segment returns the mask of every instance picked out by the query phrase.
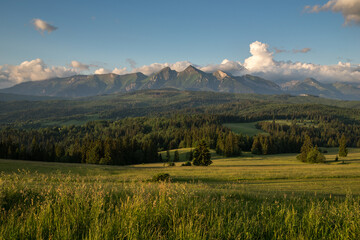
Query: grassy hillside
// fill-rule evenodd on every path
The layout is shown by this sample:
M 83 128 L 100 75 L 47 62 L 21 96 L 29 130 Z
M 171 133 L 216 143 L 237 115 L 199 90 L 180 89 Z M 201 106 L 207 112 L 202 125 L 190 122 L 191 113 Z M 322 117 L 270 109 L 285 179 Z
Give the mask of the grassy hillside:
M 360 214 L 359 205 L 360 183 L 360 149 L 350 149 L 350 153 L 344 164 L 332 161 L 326 164 L 305 164 L 297 161 L 294 154 L 266 156 L 256 156 L 246 153 L 244 157 L 225 159 L 215 155 L 213 165 L 206 167 L 181 167 L 179 162 L 176 167 L 164 167 L 162 163 L 136 165 L 124 167 L 0 160 L 1 177 L 0 182 L 0 236 L 4 239 L 44 238 L 67 239 L 116 239 L 276 239 L 280 238 L 327 239 L 358 239 L 360 235 Z M 148 182 L 156 173 L 170 173 L 171 182 L 165 183 Z M 336 149 L 329 149 L 328 160 L 335 159 Z M 186 154 L 186 149 L 181 154 Z

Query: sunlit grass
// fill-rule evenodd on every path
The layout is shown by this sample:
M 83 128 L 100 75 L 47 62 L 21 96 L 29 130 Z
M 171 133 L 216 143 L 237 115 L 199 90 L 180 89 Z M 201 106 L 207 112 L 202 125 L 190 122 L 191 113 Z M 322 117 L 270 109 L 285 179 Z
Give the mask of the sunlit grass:
M 181 167 L 179 162 L 175 167 L 164 167 L 163 163 L 143 164 L 131 166 L 109 166 L 0 160 L 0 239 L 168 239 L 276 239 L 280 238 L 301 239 L 358 239 L 360 235 L 360 149 L 350 149 L 349 156 L 334 162 L 337 149 L 327 149 L 328 164 L 307 164 L 297 161 L 294 154 L 284 154 L 264 156 L 258 156 L 247 153 L 242 157 L 224 159 L 215 155 L 214 162 L 210 167 Z M 170 183 L 154 183 L 149 181 L 156 173 L 169 173 L 172 179 Z M 185 154 L 191 149 L 182 149 L 178 153 Z

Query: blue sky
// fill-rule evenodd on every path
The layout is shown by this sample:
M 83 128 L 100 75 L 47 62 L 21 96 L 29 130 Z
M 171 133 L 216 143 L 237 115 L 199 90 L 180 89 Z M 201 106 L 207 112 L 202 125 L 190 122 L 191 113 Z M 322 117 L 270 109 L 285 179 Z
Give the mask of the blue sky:
M 18 65 L 24 61 L 30 61 L 34 59 L 41 59 L 49 66 L 66 66 L 73 60 L 110 69 L 117 67 L 130 67 L 126 59 L 134 59 L 137 67 L 157 62 L 162 63 L 167 62 L 188 61 L 197 65 L 218 64 L 224 59 L 242 62 L 250 56 L 249 45 L 257 40 L 268 45 L 268 50 L 282 49 L 288 51 L 273 55 L 274 60 L 310 63 L 325 65 L 337 64 L 339 61 L 360 64 L 360 27 L 356 24 L 344 26 L 344 18 L 341 13 L 332 11 L 313 13 L 304 12 L 304 6 L 324 5 L 327 1 L 265 0 L 230 0 L 216 1 L 212 0 L 154 1 L 138 0 L 122 1 L 33 1 L 3 0 L 0 9 L 0 65 Z M 51 33 L 36 31 L 32 23 L 35 17 L 59 28 Z M 305 48 L 312 49 L 306 53 L 294 53 L 293 50 L 300 50 Z

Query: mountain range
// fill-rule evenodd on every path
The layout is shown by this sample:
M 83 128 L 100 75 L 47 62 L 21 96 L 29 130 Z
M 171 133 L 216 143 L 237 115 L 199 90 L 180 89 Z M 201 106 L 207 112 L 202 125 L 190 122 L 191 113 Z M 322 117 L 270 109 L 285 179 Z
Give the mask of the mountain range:
M 26 95 L 39 96 L 45 96 L 67 98 L 72 98 L 93 96 L 116 93 L 124 93 L 137 90 L 154 89 L 174 88 L 179 90 L 206 91 L 234 93 L 278 94 L 307 95 L 311 95 L 329 98 L 348 100 L 360 100 L 360 87 L 347 83 L 335 83 L 329 84 L 321 83 L 311 78 L 306 79 L 303 81 L 291 81 L 283 83 L 279 85 L 274 82 L 258 77 L 250 75 L 238 76 L 234 76 L 230 74 L 219 70 L 213 73 L 206 73 L 192 66 L 188 66 L 184 71 L 178 72 L 167 67 L 158 72 L 148 76 L 141 73 L 140 72 L 122 75 L 113 74 L 87 75 L 77 75 L 70 77 L 27 82 L 21 83 L 9 88 L 0 90 L 2 93 Z

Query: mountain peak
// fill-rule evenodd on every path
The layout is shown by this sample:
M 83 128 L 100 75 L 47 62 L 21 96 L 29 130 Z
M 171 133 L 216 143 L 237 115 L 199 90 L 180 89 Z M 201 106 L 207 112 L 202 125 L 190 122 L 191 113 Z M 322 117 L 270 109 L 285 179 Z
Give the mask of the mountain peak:
M 166 67 L 159 71 L 162 72 L 168 72 L 172 71 L 170 67 L 166 66 L 168 67 Z
M 190 65 L 183 71 L 186 72 L 190 72 L 188 73 L 195 72 L 199 72 L 200 70 L 191 65 Z
M 216 77 L 216 78 L 220 80 L 226 78 L 226 77 L 230 77 L 230 75 L 220 70 L 218 70 L 212 74 Z
M 303 81 L 306 83 L 312 85 L 320 85 L 320 83 L 316 80 L 313 78 L 307 78 Z

